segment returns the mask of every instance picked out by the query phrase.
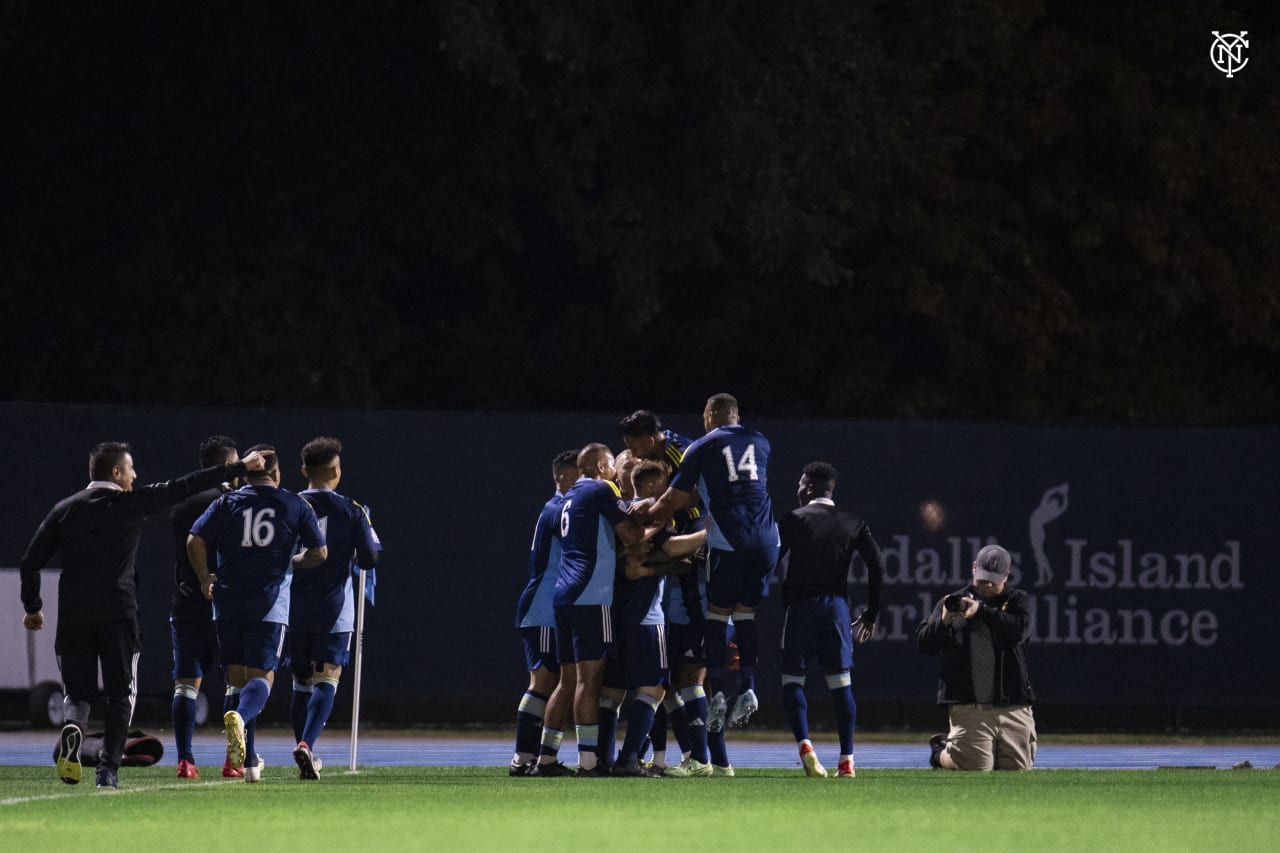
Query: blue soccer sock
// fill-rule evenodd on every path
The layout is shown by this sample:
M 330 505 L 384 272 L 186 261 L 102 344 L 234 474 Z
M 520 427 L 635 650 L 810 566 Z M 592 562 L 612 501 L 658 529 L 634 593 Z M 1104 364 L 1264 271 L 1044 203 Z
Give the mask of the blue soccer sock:
M 290 710 L 290 717 L 294 735 L 295 743 L 299 743 L 305 740 L 303 733 L 306 726 L 307 716 L 307 710 L 313 691 L 313 686 L 299 683 L 295 681 L 292 687 Z
M 641 745 L 652 730 L 659 701 L 653 696 L 638 692 L 629 706 L 627 732 L 619 759 L 623 764 L 638 760 Z
M 186 760 L 194 763 L 192 750 L 198 690 L 194 686 L 182 684 L 175 684 L 171 709 L 174 728 L 175 744 L 179 760 Z
M 649 737 L 654 754 L 655 759 L 665 754 L 667 748 L 668 738 L 669 715 L 664 703 L 657 706 Z M 645 754 L 642 749 L 641 755 Z
M 807 699 L 804 689 L 805 677 L 801 675 L 793 675 L 783 674 L 782 679 L 783 703 L 787 719 L 797 743 L 809 739 L 809 734 L 807 716 Z
M 246 724 L 255 718 L 263 709 L 269 697 L 271 686 L 264 677 L 254 677 L 241 689 L 239 705 L 236 709 Z
M 707 742 L 710 759 L 713 764 L 720 767 L 725 767 L 729 766 L 729 762 L 725 738 L 725 729 L 715 732 L 707 732 Z
M 692 759 L 701 763 L 707 763 L 710 759 L 708 748 L 708 733 L 706 722 L 708 711 L 708 702 L 704 688 L 699 684 L 680 689 L 680 694 L 683 704 L 682 719 L 689 739 L 688 751 Z
M 614 699 L 600 698 L 599 703 L 596 747 L 595 751 L 600 762 L 611 765 L 615 758 L 617 723 L 618 718 L 617 705 Z
M 557 762 L 558 757 L 558 751 L 562 743 L 564 735 L 562 730 L 551 729 L 543 726 L 539 752 L 539 763 L 546 764 Z
M 533 760 L 539 751 L 539 740 L 543 727 L 547 696 L 528 689 L 523 695 L 518 708 L 516 722 L 516 730 L 515 759 L 517 763 L 526 763 Z
M 683 701 L 678 693 L 670 692 L 664 701 L 663 706 L 666 712 L 669 726 L 676 739 L 683 756 L 690 753 L 690 738 L 684 712 L 684 705 Z
M 599 729 L 597 725 L 576 725 L 576 737 L 578 750 L 579 766 L 585 770 L 590 770 L 595 768 L 598 762 L 597 751 L 598 747 Z
M 726 669 L 728 641 L 727 637 L 729 615 L 708 612 L 704 629 L 705 654 L 708 666 L 708 684 L 711 693 L 724 692 L 724 685 Z
M 827 677 L 827 685 L 832 695 L 842 755 L 852 755 L 856 720 L 856 704 L 851 687 L 851 677 L 848 671 L 840 674 Z
M 316 677 L 313 684 L 313 692 L 307 708 L 306 726 L 301 740 L 313 749 L 332 711 L 338 683 L 337 679 L 322 677 Z
M 245 766 L 250 767 L 257 766 L 258 762 L 255 746 L 256 719 L 246 723 L 245 728 L 245 737 L 246 749 Z
M 238 709 L 239 701 L 242 688 L 228 685 L 224 695 L 223 714 L 229 711 Z
M 735 613 L 733 617 L 735 636 L 740 658 L 739 693 L 744 693 L 749 689 L 754 690 L 755 682 L 755 669 L 758 661 L 759 649 L 758 634 L 754 612 L 749 613 Z

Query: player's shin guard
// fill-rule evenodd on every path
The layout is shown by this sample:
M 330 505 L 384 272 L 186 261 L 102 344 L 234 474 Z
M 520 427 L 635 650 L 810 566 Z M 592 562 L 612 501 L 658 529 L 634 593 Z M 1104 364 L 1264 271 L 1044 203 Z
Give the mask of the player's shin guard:
M 739 693 L 754 689 L 755 684 L 754 679 L 759 652 L 758 634 L 754 612 L 736 612 L 733 616 L 736 643 L 738 647 L 740 658 Z
M 295 743 L 305 742 L 304 731 L 306 726 L 308 707 L 313 691 L 313 686 L 299 683 L 295 681 L 292 687 L 290 710 L 290 718 L 293 730 Z
M 539 751 L 539 739 L 543 729 L 546 705 L 548 697 L 535 691 L 528 690 L 523 695 L 518 708 L 516 722 L 516 741 L 515 748 L 517 762 L 522 763 L 532 761 Z
M 807 698 L 804 691 L 805 677 L 801 675 L 795 675 L 783 674 L 782 679 L 783 703 L 788 721 L 796 741 L 800 742 L 809 738 L 809 734 L 807 718 Z
M 597 753 L 599 730 L 597 725 L 576 725 L 576 735 L 579 758 L 579 766 L 585 770 L 590 770 L 596 767 L 598 762 Z
M 700 684 L 680 689 L 680 697 L 683 702 L 683 719 L 689 740 L 688 750 L 692 759 L 701 763 L 708 763 L 710 759 L 708 748 L 708 731 L 706 723 L 708 712 L 708 702 L 704 688 Z
M 851 687 L 851 677 L 849 671 L 827 677 L 827 684 L 833 699 L 842 755 L 851 755 L 853 751 L 854 734 L 856 723 L 856 704 Z
M 175 744 L 178 759 L 193 762 L 192 747 L 194 731 L 198 690 L 193 685 L 175 684 L 171 707 Z
M 708 612 L 704 628 L 705 653 L 708 666 L 708 685 L 712 694 L 724 691 L 728 642 L 727 638 L 729 615 Z
M 306 722 L 301 740 L 314 750 L 317 741 L 331 713 L 338 684 L 338 679 L 323 677 L 314 678 L 312 695 L 308 704 Z
M 539 752 L 539 763 L 555 763 L 558 758 L 558 751 L 562 743 L 564 735 L 563 730 L 550 729 L 543 726 Z
M 641 745 L 652 730 L 659 701 L 655 696 L 637 692 L 628 709 L 628 723 L 627 732 L 620 756 L 621 763 L 625 764 L 638 759 Z
M 224 696 L 223 713 L 234 710 L 238 710 L 240 696 L 242 688 L 239 687 L 227 686 Z
M 683 755 L 687 755 L 691 752 L 689 731 L 685 717 L 683 701 L 678 693 L 671 692 L 664 701 L 663 706 L 666 711 L 669 725 Z

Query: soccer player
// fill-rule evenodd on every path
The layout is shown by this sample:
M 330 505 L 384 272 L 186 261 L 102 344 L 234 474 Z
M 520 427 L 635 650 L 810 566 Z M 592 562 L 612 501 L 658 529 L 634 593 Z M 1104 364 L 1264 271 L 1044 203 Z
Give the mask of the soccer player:
M 572 699 L 571 691 L 557 691 L 561 669 L 556 652 L 553 599 L 561 551 L 559 536 L 560 512 L 565 494 L 577 479 L 577 450 L 568 450 L 557 454 L 552 461 L 552 473 L 555 492 L 542 509 L 536 522 L 530 555 L 528 581 L 517 602 L 516 625 L 522 639 L 530 680 L 517 709 L 515 753 L 509 767 L 509 776 L 529 776 L 542 753 L 548 756 L 547 765 L 555 763 Z M 546 749 L 541 749 L 540 739 L 545 722 L 548 734 Z
M 798 486 L 799 508 L 787 513 L 779 524 L 782 566 L 786 574 L 780 591 L 786 611 L 782 642 L 782 671 L 783 703 L 808 777 L 827 777 L 809 738 L 805 687 L 807 661 L 816 657 L 826 674 L 827 687 L 832 695 L 840 744 L 837 777 L 851 778 L 856 775 L 853 752 L 856 706 L 851 687 L 852 639 L 861 644 L 873 638 L 884 573 L 882 554 L 866 523 L 836 506 L 832 499 L 837 477 L 836 469 L 826 462 L 813 462 L 804 467 Z M 868 604 L 856 620 L 849 622 L 848 577 L 855 554 L 862 557 L 868 571 Z
M 758 636 L 755 624 L 755 609 L 763 595 L 766 578 L 775 565 L 778 552 L 778 535 L 767 490 L 767 469 L 772 446 L 762 433 L 744 427 L 740 422 L 738 401 L 730 395 L 721 393 L 708 399 L 702 416 L 707 433 L 685 450 L 680 467 L 664 495 L 637 519 L 643 523 L 665 525 L 680 510 L 695 505 L 695 487 L 706 501 L 711 521 L 708 528 L 709 570 L 705 650 L 712 697 L 709 704 L 708 729 L 714 733 L 723 729 L 727 712 L 725 692 L 728 623 L 732 617 L 741 659 L 741 690 L 731 716 L 732 723 L 742 725 L 759 706 L 754 689 L 754 672 L 758 657 Z
M 327 549 L 314 511 L 305 500 L 279 486 L 280 471 L 274 448 L 258 444 L 250 451 L 271 453 L 269 466 L 246 477 L 246 485 L 217 499 L 194 524 L 187 542 L 188 555 L 206 598 L 212 600 L 220 650 L 228 684 L 241 689 L 238 707 L 223 714 L 231 768 L 244 768 L 244 781 L 253 783 L 261 780 L 262 762 L 253 750 L 253 721 L 265 706 L 283 647 L 289 616 L 292 569 L 317 567 L 327 558 Z M 216 575 L 209 570 L 209 550 L 216 555 Z M 300 540 L 306 550 L 294 555 Z
M 612 608 L 618 539 L 628 546 L 638 545 L 645 533 L 641 525 L 628 516 L 628 507 L 612 479 L 615 475 L 614 457 L 607 446 L 593 442 L 581 450 L 577 461 L 580 477 L 566 495 L 560 516 L 562 551 L 554 597 L 558 654 L 564 676 L 575 683 L 573 708 L 579 757 L 578 775 L 590 777 L 607 775 L 607 770 L 597 766 L 596 755 L 600 690 L 604 671 L 604 659 L 613 638 Z
M 641 409 L 623 418 L 618 425 L 619 432 L 628 451 L 638 459 L 665 462 L 673 472 L 679 470 L 683 457 L 683 452 L 694 441 L 667 429 L 663 429 L 661 421 L 653 412 Z
M 293 575 L 289 615 L 289 653 L 293 678 L 291 714 L 297 745 L 293 754 L 302 780 L 318 780 L 320 764 L 312 751 L 331 713 L 339 680 L 348 661 L 355 614 L 352 564 L 369 571 L 376 567 L 381 545 L 364 506 L 335 491 L 342 477 L 341 457 L 343 446 L 337 438 L 317 437 L 302 447 L 302 475 L 308 479 L 308 488 L 299 495 L 313 508 L 328 554 L 320 566 Z
M 235 484 L 220 483 L 213 487 L 187 498 L 171 510 L 169 518 L 175 541 L 175 585 L 170 616 L 174 687 L 171 710 L 178 758 L 177 773 L 178 778 L 194 779 L 200 777 L 192 752 L 197 698 L 205 672 L 212 672 L 218 649 L 210 602 L 204 596 L 187 554 L 186 543 L 191 527 L 214 500 L 232 489 Z M 223 435 L 213 435 L 199 446 L 199 461 L 202 468 L 233 464 L 239 460 L 235 440 Z M 234 777 L 243 774 L 227 762 L 223 766 L 223 776 Z M 223 701 L 230 704 L 239 697 L 229 692 Z
M 62 676 L 66 722 L 60 734 L 57 774 L 67 784 L 78 784 L 82 771 L 80 752 L 92 700 L 98 691 L 100 668 L 108 705 L 104 739 L 96 772 L 96 787 L 118 789 L 118 771 L 136 698 L 136 666 L 141 647 L 137 610 L 135 560 L 144 520 L 191 495 L 264 466 L 264 456 L 253 452 L 238 463 L 207 468 L 170 481 L 133 489 L 136 473 L 129 444 L 109 441 L 94 447 L 89 458 L 90 483 L 83 489 L 56 504 L 42 522 L 29 545 L 20 565 L 21 598 L 25 613 L 23 624 L 29 630 L 40 630 L 44 624 L 39 572 L 57 552 L 62 552 L 62 567 L 58 594 L 59 608 L 55 647 Z

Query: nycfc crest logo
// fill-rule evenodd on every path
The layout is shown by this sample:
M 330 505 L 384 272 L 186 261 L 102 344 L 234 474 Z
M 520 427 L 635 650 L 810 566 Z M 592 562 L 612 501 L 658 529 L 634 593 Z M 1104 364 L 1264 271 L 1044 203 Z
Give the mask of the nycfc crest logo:
M 1216 68 L 1225 73 L 1227 78 L 1232 78 L 1235 72 L 1239 71 L 1247 65 L 1248 60 L 1244 55 L 1244 50 L 1249 47 L 1249 42 L 1246 38 L 1248 31 L 1242 31 L 1238 34 L 1221 34 L 1217 31 L 1212 31 L 1215 41 L 1211 44 L 1210 53 L 1211 61 Z

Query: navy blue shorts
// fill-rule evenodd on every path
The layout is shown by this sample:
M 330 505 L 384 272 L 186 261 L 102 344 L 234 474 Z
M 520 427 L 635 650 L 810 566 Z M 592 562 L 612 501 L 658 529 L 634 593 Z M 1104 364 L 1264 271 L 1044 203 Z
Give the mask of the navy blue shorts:
M 223 666 L 237 665 L 271 672 L 278 666 L 285 642 L 285 625 L 280 623 L 232 619 L 219 619 L 215 621 Z
M 291 630 L 288 634 L 288 644 L 291 671 L 296 681 L 304 682 L 313 677 L 318 666 L 324 664 L 332 664 L 345 667 L 349 661 L 352 632 L 326 633 L 296 632 Z
M 826 674 L 830 675 L 852 668 L 852 632 L 848 602 L 843 596 L 832 595 L 799 600 L 788 606 L 784 620 L 782 646 L 782 670 L 784 674 L 805 675 L 808 660 L 816 657 Z
M 171 643 L 173 658 L 173 668 L 171 676 L 174 679 L 202 679 L 214 670 L 214 663 L 218 656 L 219 643 L 213 620 L 199 622 L 171 621 Z
M 555 607 L 557 651 L 561 664 L 602 659 L 606 657 L 614 638 L 612 608 L 608 605 L 571 605 Z
M 627 689 L 634 688 L 666 684 L 669 665 L 665 631 L 662 625 L 633 625 L 626 625 L 626 655 L 625 664 Z
M 747 607 L 756 607 L 765 593 L 765 585 L 777 562 L 779 551 L 777 545 L 760 548 L 727 551 L 711 548 L 709 556 L 709 578 L 707 584 L 707 604 L 730 610 L 735 604 Z
M 670 623 L 666 626 L 668 651 L 671 656 L 670 665 L 673 670 L 682 665 L 690 665 L 701 667 L 706 665 L 704 638 L 705 634 L 705 623 L 701 620 L 695 624 Z
M 560 668 L 557 650 L 555 629 L 549 626 L 529 626 L 518 629 L 522 639 L 527 669 L 533 671 L 543 667 L 552 672 L 558 672 Z

